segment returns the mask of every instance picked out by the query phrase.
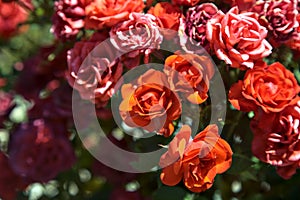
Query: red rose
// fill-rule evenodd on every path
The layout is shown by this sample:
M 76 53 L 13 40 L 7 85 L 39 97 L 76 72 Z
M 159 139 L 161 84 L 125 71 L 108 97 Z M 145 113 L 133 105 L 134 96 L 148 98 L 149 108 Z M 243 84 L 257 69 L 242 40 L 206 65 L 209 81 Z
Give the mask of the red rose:
M 27 10 L 21 6 L 16 2 L 11 2 L 7 3 L 0 0 L 0 37 L 7 38 L 8 38 L 14 35 L 18 32 L 18 25 L 25 22 L 28 18 L 29 14 L 28 10 Z M 26 0 L 26 5 L 31 6 L 31 2 Z
M 193 192 L 201 192 L 207 190 L 212 186 L 215 176 L 226 171 L 231 166 L 232 152 L 229 144 L 218 135 L 218 129 L 216 125 L 210 125 L 201 132 L 195 136 L 193 140 L 190 139 L 191 135 L 191 128 L 185 124 L 169 145 L 168 151 L 160 158 L 160 165 L 163 169 L 160 177 L 163 183 L 169 186 L 173 186 L 177 184 L 182 180 L 188 189 Z
M 265 27 L 261 26 L 257 20 L 255 13 L 248 12 L 240 13 L 237 7 L 234 7 L 225 14 L 220 10 L 212 19 L 208 21 L 206 31 L 207 29 L 206 36 L 207 40 L 211 43 L 211 49 L 213 49 L 219 59 L 224 60 L 228 64 L 235 68 L 245 69 L 254 68 L 254 62 L 268 56 L 271 52 L 272 47 L 265 39 L 268 33 Z
M 112 48 L 111 50 L 112 45 L 107 45 L 107 48 L 99 48 L 94 51 L 89 57 L 90 61 L 83 64 L 83 62 L 85 59 L 99 43 L 106 39 L 106 35 L 101 33 L 95 33 L 92 38 L 87 41 L 81 41 L 76 43 L 73 48 L 68 53 L 68 71 L 66 75 L 69 83 L 74 89 L 78 90 L 82 98 L 85 99 L 90 100 L 100 107 L 105 106 L 114 92 L 114 86 L 121 76 L 123 69 L 121 63 L 117 60 L 112 60 L 113 56 Z
M 299 139 L 300 135 L 300 100 L 298 100 L 298 104 L 292 105 L 286 108 L 278 113 L 273 113 L 267 114 L 263 112 L 259 112 L 251 122 L 251 128 L 254 134 L 252 145 L 252 150 L 254 155 L 264 162 L 271 164 L 276 166 L 278 174 L 285 179 L 289 179 L 292 175 L 296 173 L 296 169 L 300 168 L 300 143 Z
M 159 134 L 168 137 L 173 133 L 174 129 L 173 121 L 178 119 L 181 113 L 181 104 L 179 99 L 175 93 L 171 91 L 169 84 L 167 80 L 167 77 L 164 73 L 151 69 L 137 79 L 137 80 L 132 83 L 126 84 L 122 86 L 122 94 L 123 100 L 120 105 L 119 109 L 121 117 L 127 125 L 134 127 L 141 127 L 148 131 L 153 132 L 155 131 Z
M 185 55 L 172 55 L 168 57 L 165 61 L 165 67 L 164 72 L 168 75 L 169 79 L 172 84 L 172 89 L 177 92 L 182 93 L 185 97 L 187 99 L 191 102 L 195 104 L 199 104 L 204 102 L 208 97 L 207 93 L 209 89 L 209 80 L 213 77 L 214 73 L 214 66 L 208 58 L 204 56 L 199 56 L 192 54 L 187 54 Z
M 91 29 L 97 29 L 99 30 L 104 28 L 105 27 L 110 27 L 120 22 L 128 19 L 129 18 L 129 14 L 133 12 L 141 12 L 144 8 L 144 4 L 142 0 L 118 0 L 114 1 L 110 0 L 90 0 L 85 10 L 86 16 L 86 20 L 85 24 L 86 28 Z
M 268 66 L 265 63 L 264 66 L 257 66 L 253 69 L 246 72 L 245 76 L 243 81 L 240 81 L 232 86 L 229 92 L 229 100 L 236 109 L 248 112 L 251 111 L 255 111 L 259 108 L 263 109 L 266 113 L 273 112 L 280 112 L 286 107 L 292 104 L 297 100 L 296 98 L 300 90 L 300 88 L 292 72 L 288 70 L 280 63 L 276 62 Z

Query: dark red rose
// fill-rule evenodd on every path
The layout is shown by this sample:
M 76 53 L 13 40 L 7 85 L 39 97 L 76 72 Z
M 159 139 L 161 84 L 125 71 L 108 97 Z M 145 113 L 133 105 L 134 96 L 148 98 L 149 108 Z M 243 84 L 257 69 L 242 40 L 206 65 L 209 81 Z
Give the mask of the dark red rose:
M 203 47 L 207 50 L 209 50 L 209 43 L 206 38 L 206 25 L 208 21 L 209 20 L 215 15 L 217 14 L 218 10 L 218 9 L 214 4 L 210 3 L 205 3 L 189 8 L 186 13 L 186 17 L 183 19 L 181 19 L 180 28 L 180 39 L 180 43 L 184 50 L 189 51 L 195 52 L 199 51 L 201 47 Z
M 47 90 L 52 90 L 56 88 L 59 84 L 59 80 L 63 78 L 64 74 L 67 69 L 67 64 L 66 59 L 67 53 L 65 49 L 55 54 L 56 47 L 51 46 L 49 47 L 44 47 L 39 49 L 38 53 L 27 60 L 23 63 L 20 63 L 20 67 L 18 69 L 20 73 L 16 81 L 14 88 L 18 94 L 20 94 L 28 100 L 35 100 L 39 99 L 40 94 L 42 90 L 46 89 Z
M 287 107 L 279 113 L 273 113 L 267 114 L 262 111 L 257 113 L 255 117 L 251 122 L 251 128 L 254 134 L 252 145 L 252 151 L 254 155 L 264 162 L 268 163 L 275 166 L 279 175 L 285 179 L 289 179 L 293 175 L 296 173 L 296 169 L 300 168 L 300 143 L 299 139 L 300 135 L 300 98 L 298 102 L 294 105 Z
M 29 111 L 28 112 L 28 117 L 31 121 L 32 120 L 39 118 L 43 118 L 47 120 L 48 121 L 57 122 L 56 127 L 60 126 L 62 130 L 63 129 L 69 128 L 73 126 L 74 125 L 73 121 L 72 106 L 72 93 L 73 91 L 71 87 L 66 82 L 62 84 L 58 84 L 58 87 L 53 90 L 54 91 L 49 91 L 49 93 L 47 97 L 36 99 L 33 105 Z
M 80 30 L 84 27 L 85 9 L 85 0 L 60 0 L 55 2 L 55 12 L 52 18 L 52 20 L 53 24 L 51 30 L 57 38 L 64 40 L 70 39 L 74 39 Z
M 256 0 L 226 0 L 224 1 L 232 6 L 232 7 L 237 6 L 238 6 L 239 10 L 244 11 L 250 9 L 256 2 Z
M 285 43 L 294 50 L 295 50 L 296 57 L 295 55 L 296 60 L 298 57 L 299 59 L 300 47 L 300 26 L 298 26 L 295 30 L 291 38 Z M 297 17 L 298 24 L 300 24 L 300 14 L 298 14 Z
M 273 44 L 280 43 L 284 42 L 291 38 L 294 31 L 300 25 L 296 19 L 298 13 L 297 8 L 297 0 L 269 0 L 265 1 L 263 0 L 259 0 L 249 11 L 255 12 L 259 14 L 259 22 L 264 26 L 268 28 L 270 35 L 272 40 L 274 40 Z
M 25 189 L 29 183 L 30 182 L 24 179 L 13 171 L 9 163 L 8 157 L 2 152 L 0 150 L 0 172 L 1 170 L 0 177 L 0 198 L 4 200 L 15 200 L 16 198 L 17 192 Z
M 75 163 L 75 154 L 70 142 L 66 136 L 67 129 L 62 131 L 60 127 L 56 128 L 55 123 L 49 123 L 40 118 L 20 125 L 11 135 L 9 142 L 9 157 L 11 166 L 15 172 L 31 180 L 41 182 L 46 182 L 56 177 L 59 173 L 68 169 Z

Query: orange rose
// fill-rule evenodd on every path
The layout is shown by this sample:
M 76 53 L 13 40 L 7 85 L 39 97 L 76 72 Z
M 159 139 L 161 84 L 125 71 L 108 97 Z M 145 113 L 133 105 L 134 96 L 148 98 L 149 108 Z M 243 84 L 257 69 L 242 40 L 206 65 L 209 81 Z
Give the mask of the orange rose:
M 190 126 L 184 125 L 179 132 L 171 142 L 168 151 L 160 158 L 160 165 L 163 169 L 160 177 L 163 183 L 169 186 L 173 186 L 177 184 L 182 180 L 188 189 L 193 192 L 201 192 L 209 189 L 212 185 L 216 174 L 225 172 L 231 165 L 232 155 L 232 151 L 228 143 L 218 135 L 218 129 L 216 125 L 210 125 L 196 136 L 192 141 L 190 141 L 191 131 Z
M 86 28 L 95 29 L 101 29 L 105 27 L 110 27 L 120 22 L 128 19 L 130 13 L 135 12 L 140 12 L 144 9 L 144 4 L 142 0 L 118 0 L 114 1 L 110 0 L 91 0 L 89 5 L 86 6 L 85 10 L 86 16 L 86 20 L 85 24 Z
M 240 81 L 232 86 L 229 92 L 229 100 L 236 109 L 248 112 L 251 111 L 255 111 L 259 108 L 263 109 L 264 112 L 279 112 L 289 105 L 294 104 L 297 100 L 298 93 L 300 92 L 300 88 L 292 72 L 288 71 L 281 63 L 277 62 L 269 66 L 265 63 L 263 63 L 263 66 L 257 66 L 253 69 L 246 72 L 245 76 L 243 81 Z
M 172 89 L 183 94 L 191 103 L 198 104 L 203 103 L 208 97 L 207 93 L 209 89 L 209 81 L 214 74 L 214 67 L 211 61 L 205 56 L 199 56 L 191 54 L 184 55 L 172 55 L 168 57 L 165 61 L 165 72 L 168 76 L 172 84 Z
M 133 83 L 126 84 L 122 86 L 121 91 L 123 99 L 121 103 L 119 108 L 120 114 L 125 123 L 130 126 L 135 127 L 141 127 L 150 132 L 156 131 L 160 134 L 166 137 L 170 136 L 174 130 L 173 120 L 178 119 L 181 113 L 181 105 L 179 99 L 175 93 L 171 91 L 167 79 L 166 75 L 162 72 L 151 69 L 144 74 L 140 77 Z
M 153 15 L 157 17 L 159 20 L 159 26 L 166 29 L 171 29 L 177 31 L 178 31 L 180 19 L 181 15 L 182 17 L 181 9 L 177 6 L 175 6 L 168 2 L 160 2 L 162 3 L 158 3 L 153 7 L 151 7 L 148 11 L 148 13 Z M 174 36 L 174 33 L 172 32 L 168 33 L 170 32 L 163 31 L 166 36 Z

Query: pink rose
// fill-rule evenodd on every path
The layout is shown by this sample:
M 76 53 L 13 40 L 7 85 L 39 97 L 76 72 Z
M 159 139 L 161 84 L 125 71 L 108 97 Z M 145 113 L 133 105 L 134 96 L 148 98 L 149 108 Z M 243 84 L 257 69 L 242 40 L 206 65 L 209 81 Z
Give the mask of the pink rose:
M 102 33 L 95 33 L 89 40 L 77 42 L 73 48 L 68 53 L 68 71 L 66 75 L 69 83 L 74 89 L 78 90 L 82 98 L 85 99 L 90 100 L 100 107 L 105 106 L 114 92 L 114 86 L 121 76 L 123 69 L 121 63 L 117 60 L 111 60 L 111 56 L 112 58 L 114 53 L 110 49 L 112 45 L 110 45 L 106 48 L 96 49 L 89 57 L 89 61 L 83 64 L 83 62 L 97 45 L 101 42 L 106 39 L 106 35 Z M 110 56 L 108 57 L 100 57 L 102 56 Z
M 250 69 L 254 67 L 254 62 L 268 56 L 271 52 L 272 47 L 265 39 L 268 33 L 265 27 L 261 26 L 257 20 L 256 14 L 251 12 L 239 13 L 238 7 L 234 7 L 225 14 L 221 11 L 210 20 L 208 21 L 207 26 L 207 33 L 206 37 L 211 44 L 211 49 L 213 49 L 219 59 L 224 60 L 228 64 L 235 68 L 246 69 Z
M 159 48 L 163 38 L 162 34 L 160 33 L 158 24 L 159 22 L 157 18 L 151 14 L 131 13 L 129 16 L 129 20 L 120 23 L 113 27 L 110 32 L 110 39 L 115 48 L 121 52 L 126 54 L 121 57 L 127 68 L 132 68 L 139 65 L 140 57 L 142 54 L 144 57 L 144 62 L 148 64 L 150 53 Z

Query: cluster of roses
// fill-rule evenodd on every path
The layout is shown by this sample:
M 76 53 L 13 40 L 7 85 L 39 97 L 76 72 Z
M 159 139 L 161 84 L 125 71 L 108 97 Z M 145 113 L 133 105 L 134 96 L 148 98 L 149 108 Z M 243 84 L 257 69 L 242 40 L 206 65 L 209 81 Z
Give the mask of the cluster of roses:
M 234 6 L 224 14 L 214 3 L 201 3 L 201 1 L 179 1 L 157 3 L 153 7 L 145 6 L 143 2 L 139 0 L 129 2 L 120 0 L 115 2 L 105 1 L 92 1 L 76 0 L 72 1 L 55 1 L 55 12 L 53 20 L 52 32 L 60 39 L 64 41 L 81 37 L 81 41 L 75 43 L 74 47 L 68 52 L 68 69 L 67 78 L 71 86 L 79 91 L 83 99 L 93 100 L 99 108 L 105 106 L 114 92 L 114 86 L 124 71 L 123 66 L 131 69 L 143 62 L 148 64 L 151 54 L 155 54 L 163 41 L 173 40 L 178 43 L 183 51 L 187 53 L 194 53 L 202 50 L 199 45 L 203 46 L 208 52 L 215 55 L 232 67 L 244 70 L 254 68 L 264 58 L 271 54 L 272 46 L 276 47 L 282 44 L 288 45 L 296 50 L 299 33 L 299 17 L 296 0 L 240 1 L 229 1 Z M 97 49 L 90 57 L 93 67 L 82 64 L 84 60 L 92 50 L 110 35 L 110 40 L 107 48 Z M 94 34 L 89 38 L 83 37 L 86 30 L 95 30 Z M 188 9 L 184 13 L 180 6 Z M 142 13 L 146 8 L 148 10 L 146 14 Z M 121 55 L 116 60 L 115 54 Z M 100 58 L 96 55 L 105 55 Z M 137 34 L 140 37 L 132 37 Z
M 300 88 L 293 74 L 280 63 L 267 64 L 262 60 L 272 53 L 272 48 L 284 44 L 299 52 L 300 43 L 299 8 L 297 0 L 227 0 L 225 5 L 232 5 L 231 9 L 225 10 L 222 6 L 211 3 L 204 3 L 199 0 L 172 0 L 172 2 L 161 2 L 154 4 L 150 0 L 146 4 L 141 0 L 57 0 L 54 7 L 53 24 L 51 30 L 58 40 L 74 44 L 72 50 L 57 52 L 53 56 L 54 48 L 40 49 L 40 54 L 17 67 L 21 71 L 14 88 L 14 92 L 35 103 L 28 113 L 28 122 L 12 127 L 7 153 L 1 152 L 0 161 L 1 174 L 0 179 L 1 184 L 0 195 L 7 199 L 13 199 L 17 189 L 24 189 L 31 181 L 45 182 L 53 178 L 60 172 L 71 167 L 75 160 L 75 155 L 69 139 L 69 128 L 73 127 L 72 110 L 72 89 L 66 84 L 65 79 L 80 94 L 81 98 L 95 103 L 98 116 L 103 117 L 105 107 L 118 88 L 118 81 L 126 70 L 135 68 L 142 63 L 150 63 L 152 59 L 160 59 L 165 67 L 162 71 L 151 69 L 129 84 L 124 84 L 121 89 L 122 99 L 119 109 L 121 117 L 128 126 L 141 127 L 150 132 L 156 131 L 160 135 L 170 137 L 175 131 L 174 121 L 179 119 L 182 112 L 182 101 L 187 101 L 193 104 L 201 104 L 208 99 L 209 80 L 214 76 L 214 69 L 208 58 L 202 54 L 204 49 L 230 66 L 242 70 L 247 70 L 244 79 L 233 85 L 229 93 L 229 100 L 235 108 L 247 112 L 253 111 L 255 115 L 251 123 L 254 136 L 252 148 L 254 155 L 263 161 L 276 166 L 278 174 L 285 178 L 290 178 L 300 166 L 299 141 L 300 100 L 299 95 Z M 226 141 L 219 137 L 217 125 L 210 125 L 191 139 L 192 129 L 187 125 L 183 125 L 169 145 L 168 151 L 162 156 L 159 164 L 163 169 L 161 175 L 162 182 L 172 186 L 177 184 L 182 180 L 187 188 L 194 192 L 201 192 L 211 187 L 215 176 L 230 168 L 232 152 Z M 27 1 L 20 1 L 26 6 L 11 2 L 0 1 L 0 37 L 5 38 L 17 33 L 19 24 L 24 23 L 29 13 L 24 8 L 31 10 L 31 4 Z M 14 106 L 12 94 L 0 93 L 0 128 L 4 127 Z M 166 41 L 172 41 L 178 45 L 178 53 L 165 58 L 159 47 Z M 15 180 L 13 185 L 7 184 L 10 180 Z M 0 86 L 6 84 L 0 78 Z
M 299 115 L 297 104 L 299 87 L 292 73 L 278 63 L 268 66 L 261 60 L 271 54 L 273 48 L 285 43 L 294 49 L 298 49 L 299 25 L 298 20 L 297 0 L 240 1 L 229 1 L 234 7 L 224 14 L 214 3 L 202 3 L 198 1 L 178 1 L 158 3 L 148 9 L 147 14 L 141 13 L 144 9 L 144 5 L 142 1 L 137 0 L 132 2 L 116 1 L 114 5 L 109 1 L 57 1 L 52 31 L 62 40 L 74 38 L 83 29 L 92 29 L 97 31 L 89 40 L 77 42 L 68 55 L 69 69 L 67 76 L 69 83 L 80 92 L 82 98 L 94 101 L 96 105 L 101 107 L 106 105 L 115 90 L 114 86 L 121 76 L 124 66 L 131 69 L 143 62 L 148 63 L 151 56 L 164 40 L 176 40 L 186 54 L 182 56 L 174 55 L 165 59 L 165 66 L 164 73 L 157 71 L 149 71 L 139 78 L 135 84 L 127 84 L 122 87 L 123 101 L 120 106 L 120 113 L 122 118 L 128 125 L 142 127 L 150 132 L 155 130 L 166 137 L 170 136 L 174 130 L 173 121 L 178 119 L 181 113 L 180 101 L 174 91 L 179 92 L 192 103 L 200 104 L 206 100 L 209 80 L 214 73 L 209 67 L 202 71 L 201 57 L 188 58 L 191 53 L 201 53 L 200 45 L 232 67 L 244 70 L 248 69 L 244 81 L 232 86 L 230 93 L 230 101 L 235 107 L 244 111 L 255 111 L 256 115 L 251 126 L 255 134 L 253 145 L 254 154 L 264 161 L 277 166 L 280 174 L 284 177 L 290 177 L 298 166 L 298 158 L 294 155 L 297 150 L 297 139 Z M 183 178 L 186 186 L 193 191 L 198 192 L 210 187 L 215 174 L 222 172 L 227 169 L 231 150 L 222 141 L 223 146 L 213 153 L 217 160 L 205 158 L 211 166 L 203 165 L 203 161 L 199 157 L 200 145 L 196 151 L 189 139 L 177 139 L 178 135 L 170 145 L 171 152 L 175 152 L 173 164 L 164 169 L 161 178 L 163 182 L 169 185 L 175 185 Z M 271 116 L 283 122 L 274 124 L 272 119 L 268 128 L 273 124 L 275 130 L 266 130 L 265 125 L 257 128 L 263 114 L 272 112 L 281 114 L 282 108 L 291 109 L 289 105 L 294 107 L 295 112 L 282 112 L 291 117 L 276 116 Z M 93 52 L 93 65 L 81 65 L 93 48 L 106 39 L 110 35 L 111 48 L 99 49 Z M 110 55 L 120 51 L 120 58 L 116 59 L 111 56 L 96 59 L 97 55 Z M 255 109 L 251 103 L 244 101 L 242 96 L 255 102 L 264 109 Z M 279 134 L 279 123 L 285 128 L 285 136 Z M 279 169 L 289 166 L 294 170 L 287 172 Z M 157 84 L 144 84 L 149 80 L 153 80 Z M 188 8 L 184 14 L 180 6 Z M 164 164 L 164 158 L 171 155 L 167 154 L 161 159 Z M 202 141 L 197 139 L 201 134 L 192 141 Z M 196 182 L 191 176 L 198 177 Z M 265 109 L 266 105 L 274 109 Z M 218 164 L 227 166 L 218 168 Z M 170 29 L 175 31 L 179 35 L 174 34 Z M 146 28 L 148 32 L 144 31 L 142 27 Z M 271 131 L 277 131 L 276 135 Z M 259 134 L 257 130 L 262 130 Z
M 68 52 L 68 71 L 66 75 L 68 82 L 74 89 L 78 90 L 82 98 L 93 102 L 99 108 L 106 106 L 112 96 L 117 89 L 118 81 L 126 69 L 131 69 L 142 63 L 150 63 L 151 55 L 155 54 L 164 40 L 177 40 L 178 43 L 182 42 L 177 34 L 183 15 L 179 6 L 167 2 L 159 3 L 149 9 L 147 14 L 142 13 L 145 4 L 139 0 L 129 2 L 115 1 L 113 7 L 111 1 L 90 1 L 86 2 L 80 1 L 57 1 L 56 6 L 56 12 L 52 29 L 56 36 L 64 41 L 78 36 L 81 29 L 91 29 L 96 30 L 91 37 L 75 43 L 74 47 Z M 132 127 L 141 127 L 150 132 L 156 131 L 159 135 L 170 137 L 175 129 L 173 122 L 180 117 L 182 108 L 179 96 L 194 104 L 202 104 L 208 97 L 209 81 L 214 75 L 214 66 L 206 56 L 198 56 L 187 52 L 178 55 L 174 54 L 163 60 L 165 65 L 163 72 L 151 69 L 129 83 L 122 86 L 121 91 L 123 99 L 119 108 L 120 114 L 125 123 Z M 191 132 L 188 126 L 182 128 L 171 144 L 172 148 L 161 158 L 161 166 L 164 167 L 161 178 L 166 185 L 176 185 L 183 179 L 187 188 L 194 192 L 201 192 L 211 187 L 216 174 L 226 171 L 230 166 L 232 153 L 231 149 L 227 143 L 219 137 L 217 126 L 213 125 L 197 135 L 193 141 L 189 140 Z M 210 3 L 199 6 L 204 8 L 199 12 L 205 15 L 207 7 L 215 6 Z M 199 43 L 193 47 L 199 49 Z
M 281 64 L 277 62 L 268 66 L 266 63 L 262 63 L 247 71 L 244 78 L 232 86 L 229 93 L 229 100 L 236 109 L 247 112 L 253 111 L 255 115 L 251 122 L 251 126 L 254 136 L 252 147 L 253 154 L 263 161 L 276 166 L 277 172 L 283 178 L 288 179 L 296 173 L 296 169 L 300 167 L 299 144 L 299 133 L 300 128 L 299 124 L 300 118 L 300 98 L 299 96 L 300 88 L 293 74 Z
M 182 103 L 186 100 L 193 104 L 201 104 L 208 98 L 207 94 L 209 85 L 208 81 L 212 77 L 214 70 L 203 56 L 187 55 L 171 55 L 166 60 L 163 72 L 151 69 L 142 75 L 136 80 L 128 84 L 124 84 L 121 89 L 123 99 L 119 108 L 120 114 L 125 123 L 132 127 L 141 127 L 150 132 L 156 131 L 158 134 L 167 137 L 171 136 L 174 131 L 174 126 L 173 121 L 180 117 L 182 110 Z M 163 168 L 161 175 L 161 179 L 164 184 L 171 186 L 178 184 L 182 180 L 187 188 L 193 192 L 200 192 L 204 191 L 212 186 L 216 174 L 222 173 L 230 167 L 231 163 L 232 152 L 228 143 L 219 137 L 217 125 L 211 125 L 201 132 L 197 134 L 195 138 L 191 139 L 192 129 L 187 125 L 183 125 L 169 145 L 168 151 L 161 157 L 159 165 Z M 207 66 L 201 65 L 202 60 Z

